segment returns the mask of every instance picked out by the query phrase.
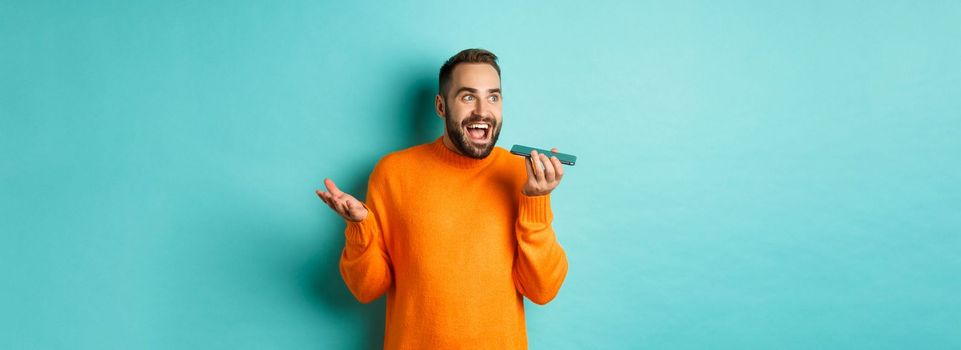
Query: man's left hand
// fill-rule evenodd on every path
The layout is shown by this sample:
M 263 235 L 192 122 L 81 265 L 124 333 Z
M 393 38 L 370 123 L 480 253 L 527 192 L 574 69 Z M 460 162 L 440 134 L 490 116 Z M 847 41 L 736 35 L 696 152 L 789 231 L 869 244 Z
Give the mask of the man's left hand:
M 531 155 L 525 163 L 528 175 L 528 180 L 522 190 L 523 194 L 529 196 L 537 196 L 549 194 L 560 182 L 563 176 L 563 168 L 561 163 L 556 156 L 547 157 L 547 156 L 532 149 Z M 554 148 L 550 150 L 555 153 L 559 151 Z

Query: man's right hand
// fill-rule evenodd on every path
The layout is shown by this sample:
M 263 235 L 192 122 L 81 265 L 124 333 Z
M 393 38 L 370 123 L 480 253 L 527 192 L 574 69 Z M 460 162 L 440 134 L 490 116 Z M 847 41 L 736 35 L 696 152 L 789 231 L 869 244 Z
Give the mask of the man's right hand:
M 349 194 L 343 192 L 338 189 L 332 180 L 325 178 L 324 183 L 329 192 L 325 192 L 321 190 L 316 190 L 317 195 L 340 216 L 347 220 L 359 222 L 368 216 L 368 211 L 364 204 Z

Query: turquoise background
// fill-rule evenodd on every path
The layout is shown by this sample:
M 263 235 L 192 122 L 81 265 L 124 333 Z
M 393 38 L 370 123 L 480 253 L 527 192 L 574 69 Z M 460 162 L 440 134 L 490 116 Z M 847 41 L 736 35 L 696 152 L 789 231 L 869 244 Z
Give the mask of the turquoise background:
M 436 139 L 443 125 L 432 111 L 437 71 L 444 60 L 463 48 L 484 47 L 501 56 L 505 97 L 502 148 L 516 143 L 560 149 L 580 157 L 553 195 L 554 227 L 569 257 L 570 271 L 558 297 L 544 307 L 526 302 L 531 349 L 956 349 L 961 347 L 961 71 L 961 3 L 956 1 L 636 2 L 378 2 L 4 1 L 0 1 L 0 233 L 0 349 L 374 349 L 382 346 L 385 299 L 364 306 L 352 298 L 336 270 L 345 226 L 313 193 L 327 176 L 361 197 L 373 165 L 383 154 Z

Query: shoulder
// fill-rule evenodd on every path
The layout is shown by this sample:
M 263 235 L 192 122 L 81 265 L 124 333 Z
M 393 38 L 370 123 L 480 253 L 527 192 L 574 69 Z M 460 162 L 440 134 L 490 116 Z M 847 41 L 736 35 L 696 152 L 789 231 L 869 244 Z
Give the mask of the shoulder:
M 526 180 L 527 175 L 525 165 L 526 157 L 516 155 L 511 153 L 507 149 L 497 146 L 492 152 L 492 156 L 497 155 L 497 161 L 498 169 L 512 177 L 516 180 L 521 181 Z
M 426 144 L 420 144 L 403 149 L 391 152 L 381 157 L 376 163 L 373 170 L 372 176 L 376 176 L 385 178 L 390 174 L 402 173 L 406 170 L 417 167 L 417 164 L 422 164 L 429 151 Z
M 495 146 L 491 152 L 490 156 L 494 156 L 498 163 L 508 163 L 512 161 L 512 154 L 508 150 L 504 148 L 499 146 Z

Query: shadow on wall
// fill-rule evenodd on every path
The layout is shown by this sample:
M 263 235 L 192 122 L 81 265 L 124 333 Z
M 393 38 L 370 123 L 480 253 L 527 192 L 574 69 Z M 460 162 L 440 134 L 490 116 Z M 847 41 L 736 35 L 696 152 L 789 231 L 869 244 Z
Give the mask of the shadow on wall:
M 409 93 L 401 103 L 402 109 L 408 111 L 410 146 L 419 144 L 432 142 L 443 134 L 444 126 L 444 121 L 436 114 L 434 104 L 438 87 L 436 72 L 426 73 L 426 72 L 412 79 L 408 89 Z
M 312 263 L 314 271 L 313 284 L 309 286 L 312 294 L 316 295 L 325 307 L 323 311 L 328 315 L 333 313 L 345 320 L 344 324 L 349 324 L 351 320 L 360 320 L 356 322 L 363 326 L 363 339 L 358 341 L 359 349 L 383 349 L 383 344 L 385 312 L 385 298 L 382 297 L 369 304 L 362 304 L 352 295 L 340 275 L 339 264 L 344 242 L 343 232 L 345 228 L 343 221 L 339 217 L 334 220 L 325 220 L 322 228 L 319 233 L 324 237 L 323 251 L 319 252 L 319 258 Z M 365 169 L 355 172 L 355 179 L 363 179 L 341 189 L 359 198 L 365 198 L 366 192 L 366 180 L 369 176 L 369 170 Z M 325 210 L 330 210 L 322 201 L 319 207 Z M 330 218 L 336 215 L 331 213 Z
M 314 285 L 310 286 L 312 294 L 316 295 L 326 306 L 325 312 L 334 312 L 348 320 L 360 319 L 359 323 L 364 325 L 364 339 L 359 342 L 361 349 L 382 349 L 384 340 L 386 307 L 386 294 L 369 304 L 362 304 L 353 297 L 340 275 L 339 262 L 344 242 L 343 232 L 345 227 L 341 220 L 326 220 L 319 234 L 330 240 L 323 244 L 324 249 L 312 267 Z M 402 88 L 397 106 L 386 106 L 383 110 L 407 111 L 405 128 L 401 128 L 406 135 L 397 135 L 393 140 L 406 140 L 406 144 L 372 145 L 373 149 L 387 149 L 387 153 L 420 144 L 431 142 L 443 133 L 443 120 L 434 113 L 434 98 L 437 90 L 436 73 L 433 68 L 412 70 L 408 67 L 405 71 L 417 73 L 409 76 L 399 84 Z M 342 181 L 347 186 L 340 188 L 360 199 L 366 199 L 367 181 L 375 164 L 385 153 L 365 162 L 368 166 L 354 170 L 350 181 Z M 318 198 L 319 207 L 329 210 Z

